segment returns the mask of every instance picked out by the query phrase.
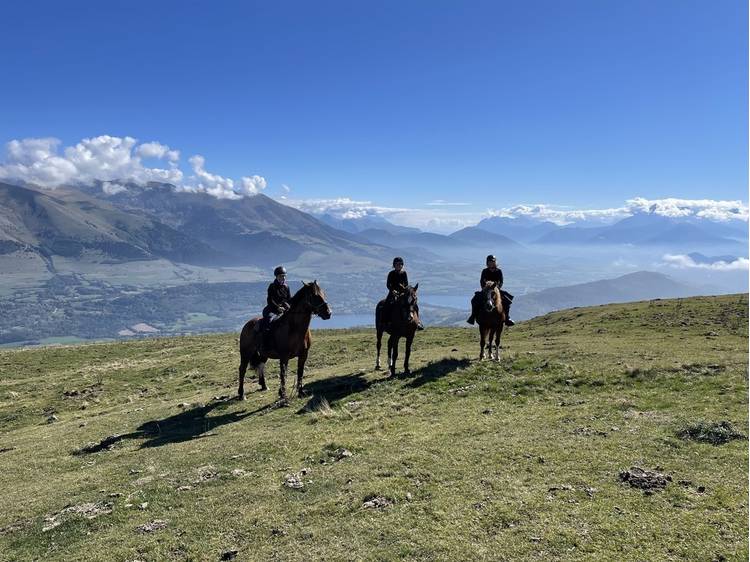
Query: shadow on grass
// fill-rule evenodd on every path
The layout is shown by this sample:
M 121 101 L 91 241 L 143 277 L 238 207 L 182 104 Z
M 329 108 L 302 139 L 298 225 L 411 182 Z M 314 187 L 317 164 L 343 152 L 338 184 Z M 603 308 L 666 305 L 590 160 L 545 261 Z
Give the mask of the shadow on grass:
M 240 421 L 252 415 L 259 414 L 277 407 L 274 402 L 250 412 L 235 412 L 210 416 L 214 410 L 228 406 L 230 402 L 226 401 L 216 401 L 201 407 L 196 407 L 162 419 L 149 421 L 142 424 L 133 432 L 108 436 L 97 443 L 86 446 L 77 451 L 76 454 L 89 454 L 111 449 L 116 443 L 128 439 L 147 439 L 139 448 L 156 447 L 172 443 L 177 443 L 211 436 L 210 431 L 222 426 Z
M 314 381 L 305 385 L 303 390 L 311 395 L 306 404 L 298 410 L 296 414 L 303 414 L 315 409 L 321 398 L 325 398 L 329 405 L 333 405 L 343 399 L 362 392 L 375 385 L 387 383 L 397 380 L 408 380 L 404 387 L 417 388 L 443 377 L 457 370 L 468 367 L 472 362 L 468 359 L 445 358 L 428 364 L 408 374 L 404 373 L 397 373 L 395 377 L 388 376 L 370 381 L 365 378 L 365 373 L 360 371 L 355 373 L 331 377 Z
M 411 375 L 401 374 L 397 374 L 395 378 L 406 379 L 411 379 L 405 386 L 411 388 L 417 388 L 441 378 L 455 371 L 468 367 L 472 362 L 466 358 L 444 358 L 437 361 L 433 361 L 422 367 L 412 372 Z

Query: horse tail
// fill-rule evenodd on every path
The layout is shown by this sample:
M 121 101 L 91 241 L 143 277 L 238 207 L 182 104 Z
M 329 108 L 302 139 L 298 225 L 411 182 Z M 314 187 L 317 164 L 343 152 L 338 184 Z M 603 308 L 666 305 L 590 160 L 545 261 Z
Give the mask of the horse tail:
M 241 355 L 243 362 L 247 361 L 253 369 L 257 368 L 261 361 L 260 355 L 257 350 L 257 345 L 255 341 L 256 334 L 256 326 L 260 319 L 258 317 L 250 320 L 244 325 L 240 335 L 239 346 Z

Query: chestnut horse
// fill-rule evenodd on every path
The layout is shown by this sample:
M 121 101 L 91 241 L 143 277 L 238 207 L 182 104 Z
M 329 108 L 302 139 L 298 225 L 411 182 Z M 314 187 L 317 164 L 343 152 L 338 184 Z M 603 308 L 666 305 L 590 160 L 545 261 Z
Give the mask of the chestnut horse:
M 308 284 L 303 282 L 303 285 L 290 300 L 290 309 L 279 319 L 274 322 L 270 336 L 270 345 L 264 346 L 259 353 L 258 339 L 264 337 L 256 327 L 261 318 L 251 319 L 245 324 L 241 332 L 239 344 L 241 359 L 239 370 L 239 385 L 238 396 L 240 400 L 245 400 L 244 379 L 248 364 L 256 370 L 262 390 L 267 390 L 265 378 L 265 364 L 268 359 L 278 359 L 280 363 L 280 384 L 279 395 L 281 400 L 286 400 L 286 377 L 289 359 L 298 357 L 296 392 L 300 395 L 305 364 L 311 344 L 310 324 L 313 313 L 325 320 L 331 318 L 331 311 L 324 292 L 315 281 Z
M 496 283 L 492 282 L 487 282 L 481 292 L 481 301 L 478 309 L 476 318 L 480 333 L 480 354 L 479 359 L 483 360 L 486 346 L 490 358 L 499 361 L 500 340 L 506 318 L 505 312 L 503 308 L 500 290 Z
M 414 287 L 408 286 L 403 294 L 399 296 L 391 308 L 389 317 L 386 318 L 384 312 L 385 300 L 380 301 L 376 307 L 377 356 L 375 370 L 381 369 L 380 362 L 381 343 L 383 332 L 388 332 L 390 335 L 388 341 L 388 365 L 391 376 L 395 376 L 396 364 L 398 353 L 398 344 L 401 337 L 405 338 L 405 346 L 404 369 L 405 374 L 410 374 L 409 361 L 413 339 L 419 323 L 419 317 L 417 309 L 417 298 L 418 282 Z

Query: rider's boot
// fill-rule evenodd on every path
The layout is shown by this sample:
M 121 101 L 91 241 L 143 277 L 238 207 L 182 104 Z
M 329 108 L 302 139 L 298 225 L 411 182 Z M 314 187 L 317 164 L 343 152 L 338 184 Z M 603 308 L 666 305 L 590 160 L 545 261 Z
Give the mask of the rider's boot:
M 508 318 L 505 321 L 505 325 L 509 327 L 515 325 L 515 323 L 512 319 Z
M 468 319 L 467 318 L 466 322 L 472 325 L 476 324 L 475 323 L 475 316 L 473 312 Z
M 420 320 L 417 325 L 417 330 L 420 331 L 425 329 L 425 328 L 421 320 Z

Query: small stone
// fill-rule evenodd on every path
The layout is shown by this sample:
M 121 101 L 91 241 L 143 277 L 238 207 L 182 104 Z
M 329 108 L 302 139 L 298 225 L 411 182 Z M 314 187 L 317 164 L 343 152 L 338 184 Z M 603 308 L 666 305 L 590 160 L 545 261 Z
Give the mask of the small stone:
M 150 533 L 167 527 L 168 523 L 166 520 L 155 519 L 148 523 L 139 526 L 135 529 L 142 533 Z
M 412 501 L 413 497 L 413 495 L 409 492 L 406 493 L 406 498 L 408 501 Z
M 148 502 L 144 502 L 140 504 L 139 504 L 138 508 L 141 510 L 143 510 L 147 509 L 148 505 L 149 505 Z
M 364 502 L 363 503 L 363 508 L 370 509 L 381 509 L 390 506 L 392 503 L 392 501 L 382 496 L 377 496 Z
M 192 486 L 188 485 L 182 485 L 177 488 L 177 491 L 185 491 L 192 490 Z
M 532 536 L 531 538 L 530 536 L 530 541 L 533 542 L 541 542 L 541 537 Z
M 190 403 L 184 402 L 177 405 L 179 406 L 177 407 L 182 408 L 188 408 L 190 407 Z
M 54 423 L 55 422 L 59 420 L 59 419 L 56 415 L 52 414 L 53 415 L 48 416 L 47 421 L 48 424 Z
M 284 486 L 294 489 L 300 489 L 304 488 L 304 483 L 301 478 L 299 474 L 286 474 L 285 477 Z
M 227 561 L 232 560 L 238 555 L 238 550 L 234 549 L 230 550 L 228 550 L 223 552 L 221 556 L 221 560 L 223 561 Z
M 242 477 L 247 475 L 248 474 L 244 469 L 240 468 L 237 468 L 232 470 L 231 474 L 235 477 Z

